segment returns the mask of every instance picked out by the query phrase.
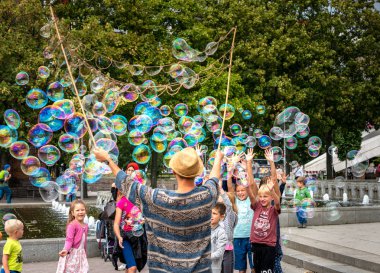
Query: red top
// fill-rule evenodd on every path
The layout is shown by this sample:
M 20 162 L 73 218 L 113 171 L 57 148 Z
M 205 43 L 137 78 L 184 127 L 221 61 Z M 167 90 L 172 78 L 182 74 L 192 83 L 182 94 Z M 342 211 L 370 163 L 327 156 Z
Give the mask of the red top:
M 252 223 L 251 229 L 250 240 L 252 243 L 256 243 L 263 244 L 274 247 L 276 245 L 277 235 L 277 228 L 278 216 L 280 213 L 280 211 L 277 211 L 273 205 L 268 208 L 263 208 L 260 202 L 256 202 L 255 205 L 251 205 L 251 207 L 254 211 L 254 217 Z

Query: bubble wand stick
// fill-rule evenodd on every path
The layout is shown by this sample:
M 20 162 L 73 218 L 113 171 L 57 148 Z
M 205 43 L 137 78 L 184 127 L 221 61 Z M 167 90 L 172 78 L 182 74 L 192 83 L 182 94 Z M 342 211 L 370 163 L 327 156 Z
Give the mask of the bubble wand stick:
M 230 86 L 230 82 L 232 66 L 232 62 L 234 46 L 237 28 L 238 27 L 234 27 L 233 29 L 234 33 L 233 32 L 233 37 L 230 54 L 230 58 L 228 74 L 227 85 L 226 95 L 225 104 L 225 108 L 228 103 L 229 92 Z M 219 138 L 218 149 L 219 150 L 220 150 L 221 142 L 223 134 L 226 116 L 226 108 L 223 115 L 222 127 L 221 130 L 221 134 Z
M 55 17 L 54 12 L 52 5 L 49 5 L 50 10 L 52 18 L 58 38 L 60 45 L 62 53 L 63 53 L 69 74 L 71 82 L 74 88 L 76 96 L 80 105 L 82 113 L 85 119 L 86 124 L 90 138 L 94 145 L 94 147 L 96 147 L 96 143 L 90 126 L 80 98 L 79 93 L 76 86 L 74 78 L 72 74 L 71 67 L 68 60 L 61 36 L 59 30 L 57 22 L 58 18 Z

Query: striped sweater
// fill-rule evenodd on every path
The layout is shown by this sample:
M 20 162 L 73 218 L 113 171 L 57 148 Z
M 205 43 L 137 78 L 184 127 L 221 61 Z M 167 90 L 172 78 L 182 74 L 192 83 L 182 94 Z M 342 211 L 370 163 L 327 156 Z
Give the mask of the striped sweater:
M 116 185 L 131 202 L 139 204 L 146 220 L 145 224 L 148 240 L 148 264 L 150 273 L 165 273 L 169 272 L 174 273 L 211 273 L 211 228 L 210 224 L 211 216 L 211 211 L 217 200 L 218 196 L 218 179 L 214 178 L 207 181 L 203 186 L 197 187 L 187 193 L 177 193 L 174 191 L 159 189 L 153 189 L 149 187 L 130 180 L 123 171 L 120 171 L 116 178 Z

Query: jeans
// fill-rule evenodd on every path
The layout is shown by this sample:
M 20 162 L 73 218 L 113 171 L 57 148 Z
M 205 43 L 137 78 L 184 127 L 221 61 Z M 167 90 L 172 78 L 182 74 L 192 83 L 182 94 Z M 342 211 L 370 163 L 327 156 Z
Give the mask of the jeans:
M 247 258 L 250 265 L 250 268 L 253 269 L 254 267 L 253 259 L 252 254 L 251 247 L 250 238 L 234 238 L 234 243 L 233 241 L 234 247 L 235 271 L 236 270 L 243 271 L 247 269 Z
M 11 270 L 10 269 L 10 273 L 20 273 L 22 272 Z M 5 273 L 4 267 L 3 269 L 2 267 L 0 273 Z
M 297 207 L 296 211 L 296 215 L 299 223 L 302 224 L 306 224 L 307 222 L 307 218 L 306 209 L 302 207 Z
M 6 201 L 7 203 L 11 203 L 11 198 L 12 192 L 9 187 L 10 186 L 5 186 L 0 188 L 0 199 L 1 201 L 4 195 L 5 192 L 6 197 Z
M 75 200 L 76 198 L 76 193 L 70 193 L 66 195 L 66 202 L 71 202 Z

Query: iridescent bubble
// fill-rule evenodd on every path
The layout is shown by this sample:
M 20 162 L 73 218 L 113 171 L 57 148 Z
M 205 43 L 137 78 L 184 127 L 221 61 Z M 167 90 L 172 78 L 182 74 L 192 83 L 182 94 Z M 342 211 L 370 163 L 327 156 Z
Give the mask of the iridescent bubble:
M 294 137 L 289 137 L 285 139 L 285 145 L 287 149 L 292 150 L 296 149 L 297 147 L 298 142 L 296 138 Z
M 103 116 L 107 113 L 106 106 L 101 102 L 97 101 L 93 106 L 92 109 L 92 113 L 96 116 Z
M 21 120 L 19 115 L 15 110 L 11 109 L 7 109 L 4 113 L 4 119 L 7 125 L 12 129 L 18 129 L 21 123 Z
M 282 137 L 285 138 L 290 137 L 294 135 L 298 132 L 295 121 L 295 116 L 300 112 L 299 108 L 292 106 L 287 108 L 278 115 L 275 120 L 274 125 L 275 126 L 280 128 L 284 131 Z
M 11 144 L 9 148 L 10 153 L 14 158 L 18 159 L 22 159 L 28 156 L 29 154 L 29 146 L 26 142 L 22 141 L 16 141 Z
M 176 116 L 181 117 L 187 115 L 188 111 L 188 107 L 187 105 L 183 103 L 181 103 L 177 104 L 174 108 L 174 113 Z
M 205 124 L 205 120 L 201 117 L 203 116 L 197 115 L 193 117 L 194 121 L 200 125 L 200 127 L 203 127 Z
M 262 135 L 259 139 L 258 137 L 258 146 L 263 149 L 265 149 L 271 146 L 271 139 L 270 137 L 266 135 Z
M 48 105 L 41 110 L 39 114 L 39 122 L 45 124 L 49 126 L 53 132 L 60 130 L 63 127 L 65 114 L 62 109 L 57 106 L 52 105 Z
M 44 66 L 40 66 L 38 69 L 37 74 L 37 76 L 43 79 L 45 79 L 49 77 L 50 75 L 50 71 L 48 67 Z
M 92 184 L 96 182 L 100 179 L 102 178 L 102 174 L 94 175 L 86 173 L 83 173 L 83 181 L 87 183 L 88 184 Z
M 101 116 L 97 118 L 98 120 L 98 124 L 99 130 L 107 131 L 112 132 L 114 131 L 114 126 L 112 121 L 108 118 L 104 116 Z
M 239 137 L 234 137 L 231 142 L 231 144 L 235 146 L 238 153 L 240 153 L 245 152 L 247 147 L 244 141 Z
M 160 106 L 162 102 L 161 98 L 157 97 L 156 97 L 151 101 L 150 100 L 149 104 L 154 107 L 158 107 Z
M 39 159 L 33 156 L 29 156 L 22 159 L 21 164 L 21 169 L 24 174 L 29 176 L 37 173 L 40 167 L 40 163 Z
M 18 85 L 22 86 L 28 84 L 29 81 L 29 77 L 28 73 L 24 71 L 20 71 L 16 76 L 15 80 L 17 85 Z
M 41 147 L 49 143 L 51 140 L 53 136 L 53 132 L 49 126 L 45 124 L 41 123 L 39 123 L 35 125 L 29 130 L 27 137 L 29 142 L 30 143 L 37 148 Z
M 133 102 L 137 100 L 139 96 L 140 91 L 139 87 L 133 84 L 127 84 L 122 88 L 121 92 L 122 96 L 126 102 Z
M 195 147 L 198 143 L 198 137 L 196 135 L 189 133 L 187 134 L 185 134 L 184 137 L 183 137 L 189 147 Z
M 128 135 L 128 142 L 132 145 L 137 146 L 143 143 L 145 140 L 146 139 L 144 134 L 138 130 L 136 129 L 132 130 L 131 130 Z
M 78 93 L 79 96 L 84 96 L 87 92 L 87 86 L 84 79 L 83 79 L 79 77 L 75 80 L 75 83 Z M 71 88 L 74 94 L 75 94 L 75 90 L 73 86 Z
M 303 139 L 301 138 L 305 138 L 309 135 L 310 131 L 309 127 L 308 127 L 302 131 L 298 131 L 296 135 L 297 137 Z
M 212 105 L 216 107 L 217 105 L 217 100 L 213 97 L 209 96 L 205 96 L 207 97 L 201 98 L 198 102 L 198 111 L 202 113 L 203 112 L 203 108 L 207 105 Z
M 31 125 L 29 122 L 25 122 L 25 126 L 28 127 L 32 126 Z
M 183 116 L 179 119 L 178 124 L 178 130 L 185 134 L 190 132 L 192 128 L 195 123 L 194 119 L 191 117 L 187 116 Z
M 145 66 L 145 71 L 148 75 L 153 76 L 154 76 L 160 73 L 163 68 L 162 66 Z
M 239 124 L 232 124 L 230 127 L 231 134 L 234 136 L 237 136 L 241 134 L 242 132 L 242 126 Z
M 49 85 L 46 93 L 49 99 L 54 102 L 60 100 L 62 100 L 64 97 L 64 92 L 62 84 L 59 82 L 57 81 L 50 84 Z
M 218 116 L 216 120 L 211 122 L 207 121 L 206 124 L 207 129 L 211 132 L 213 132 L 221 129 L 222 125 L 222 118 Z
M 64 119 L 66 119 L 70 117 L 74 114 L 75 110 L 75 109 L 74 105 L 72 101 L 67 99 L 62 99 L 64 100 L 60 100 L 53 103 L 54 106 L 57 106 L 63 110 L 64 114 Z
M 60 151 L 59 150 L 56 146 L 52 145 L 46 145 L 38 149 L 38 156 L 40 160 L 48 166 L 52 166 L 60 159 L 61 155 Z
M 273 154 L 274 162 L 279 162 L 283 157 L 283 151 L 280 147 L 276 146 L 271 148 L 270 149 L 270 150 Z
M 48 98 L 45 92 L 40 89 L 36 88 L 33 88 L 27 93 L 26 98 L 26 103 L 30 108 L 35 109 L 39 109 L 45 106 L 48 102 Z
M 247 144 L 246 142 L 247 148 L 254 148 L 257 142 L 256 143 L 256 138 L 252 136 L 249 136 L 247 140 Z
M 255 129 L 253 132 L 255 138 L 260 138 L 263 134 L 262 130 L 260 129 Z
M 301 210 L 301 214 L 303 217 L 304 218 L 313 218 L 315 214 L 314 207 L 315 209 L 315 204 L 314 200 L 307 198 L 305 199 L 303 199 L 298 206 L 300 207 L 297 209 Z
M 223 150 L 223 152 L 226 157 L 230 157 L 234 156 L 234 155 L 237 151 L 236 147 L 234 146 L 225 146 Z
M 48 202 L 49 203 L 57 199 L 59 195 L 59 186 L 56 182 L 52 181 L 48 181 L 44 187 L 40 187 L 39 190 L 40 195 L 44 202 Z
M 182 138 L 179 137 L 175 138 L 169 143 L 168 148 L 169 150 L 173 148 L 171 147 L 178 146 L 182 148 L 180 149 L 183 149 L 187 147 L 188 147 L 188 146 L 187 142 Z
M 141 164 L 145 164 L 149 161 L 151 156 L 151 152 L 149 146 L 145 145 L 146 144 L 142 144 L 138 146 L 133 150 L 132 157 L 135 162 Z
M 146 80 L 141 86 L 141 91 L 140 95 L 142 100 L 148 102 L 153 100 L 157 97 L 157 93 L 158 89 L 155 83 L 151 80 Z
M 174 57 L 180 60 L 186 61 L 190 61 L 193 57 L 194 51 L 195 50 L 191 48 L 184 39 L 180 38 L 175 38 L 177 39 L 173 40 L 172 47 L 172 53 Z
M 38 170 L 29 177 L 29 181 L 30 181 L 32 185 L 38 187 L 38 188 L 47 186 L 51 180 L 50 172 L 46 168 L 40 167 Z
M 320 149 L 322 145 L 322 141 L 319 137 L 315 136 L 313 136 L 309 138 L 308 143 L 308 147 L 312 147 L 312 149 L 316 150 Z
M 248 120 L 252 118 L 252 114 L 251 111 L 247 110 L 245 110 L 241 113 L 244 120 Z
M 341 218 L 341 214 L 339 208 L 342 206 L 338 203 L 340 202 L 329 202 L 324 206 L 326 207 L 326 211 L 325 216 L 327 220 L 333 222 L 338 220 Z
M 105 87 L 107 83 L 107 79 L 102 76 L 98 76 L 91 82 L 90 87 L 93 93 L 100 93 Z
M 7 148 L 10 147 L 11 144 L 17 140 L 18 136 L 17 130 L 12 129 L 8 126 L 4 125 L 0 125 L 0 146 L 3 147 Z
M 113 149 L 116 145 L 116 142 L 111 139 L 107 138 L 101 138 L 97 140 L 96 141 L 96 146 L 105 150 L 105 151 L 109 151 Z
M 150 139 L 150 145 L 153 150 L 159 153 L 163 153 L 166 150 L 167 146 L 167 142 L 166 137 L 164 134 L 158 133 L 153 133 Z
M 165 117 L 170 115 L 171 111 L 170 107 L 167 105 L 162 105 L 160 108 L 160 112 L 162 116 L 166 116 Z
M 261 115 L 265 114 L 266 110 L 265 106 L 261 105 L 258 105 L 256 108 L 256 112 L 260 115 Z
M 60 148 L 62 150 L 69 153 L 75 152 L 78 150 L 79 146 L 79 141 L 78 136 L 67 133 L 65 133 L 60 136 L 58 140 L 58 145 Z
M 269 136 L 274 140 L 278 140 L 282 139 L 283 132 L 281 128 L 277 127 L 272 127 L 269 132 Z
M 317 157 L 319 154 L 319 149 L 316 149 L 312 147 L 314 146 L 310 146 L 309 148 L 308 146 L 308 154 L 312 157 Z
M 305 125 L 307 126 L 309 124 L 310 120 L 309 116 L 306 114 L 302 112 L 298 112 L 295 116 L 295 123 L 298 125 Z
M 76 183 L 78 179 L 77 175 L 73 172 L 72 171 L 70 172 L 64 171 L 66 172 L 62 175 L 58 177 L 57 176 L 56 182 L 59 186 L 59 188 L 58 190 L 60 194 L 67 194 L 71 192 L 72 190 L 76 188 Z
M 131 178 L 132 180 L 139 183 L 140 184 L 145 185 L 147 181 L 147 177 L 146 173 L 142 170 L 137 170 L 133 172 L 132 171 Z
M 129 65 L 128 68 L 129 72 L 134 76 L 138 76 L 143 74 L 144 68 L 143 66 L 139 65 Z
M 128 121 L 124 116 L 120 115 L 114 115 L 110 117 L 111 122 L 112 121 L 114 128 L 114 130 L 115 134 L 119 136 L 124 135 L 127 131 L 128 125 Z
M 52 24 L 48 23 L 46 24 L 40 28 L 40 36 L 42 36 L 44 38 L 49 38 L 51 34 L 51 25 Z
M 166 153 L 165 154 L 163 158 L 163 161 L 164 165 L 166 168 L 170 168 L 169 163 L 171 159 L 174 155 L 176 152 L 177 151 L 172 151 L 170 150 Z
M 113 113 L 116 109 L 118 105 L 120 100 L 119 96 L 119 92 L 117 88 L 109 88 L 111 89 L 107 89 L 107 90 L 104 94 L 103 99 L 102 101 L 105 106 L 107 113 Z
M 337 146 L 333 145 L 331 145 L 328 149 L 328 153 L 331 155 L 338 154 L 338 150 Z
M 73 156 L 69 163 L 69 166 L 70 170 L 71 170 L 77 174 L 81 174 L 84 172 L 84 168 L 85 160 L 84 156 L 80 154 L 78 154 Z
M 235 112 L 235 108 L 232 105 L 228 104 L 223 104 L 219 107 L 219 111 L 222 117 L 224 117 L 224 111 L 225 113 L 225 120 L 229 120 L 230 119 L 234 116 Z
M 359 151 L 357 150 L 352 150 L 348 152 L 346 156 L 347 159 L 349 160 L 353 160 L 357 155 Z
M 103 173 L 103 163 L 100 162 L 96 160 L 94 154 L 90 154 L 85 163 L 84 172 L 85 173 L 91 176 L 96 176 Z
M 212 55 L 217 51 L 218 47 L 219 44 L 216 42 L 211 42 L 207 44 L 205 50 L 205 54 L 209 56 L 210 55 Z
M 153 125 L 153 121 L 152 120 L 149 116 L 145 115 L 139 115 L 132 117 L 129 122 L 128 129 L 131 130 L 137 129 L 138 130 L 143 133 L 147 133 L 148 132 L 152 129 Z
M 206 122 L 212 122 L 216 120 L 217 120 L 220 115 L 220 114 L 218 111 L 218 110 L 215 105 L 207 105 L 204 107 L 203 108 L 201 113 L 203 118 Z
M 85 123 L 85 118 L 83 115 L 83 114 L 76 112 L 69 118 L 65 120 L 64 127 L 66 133 L 69 133 L 75 135 L 79 138 L 81 138 L 86 134 L 87 130 L 86 121 Z

